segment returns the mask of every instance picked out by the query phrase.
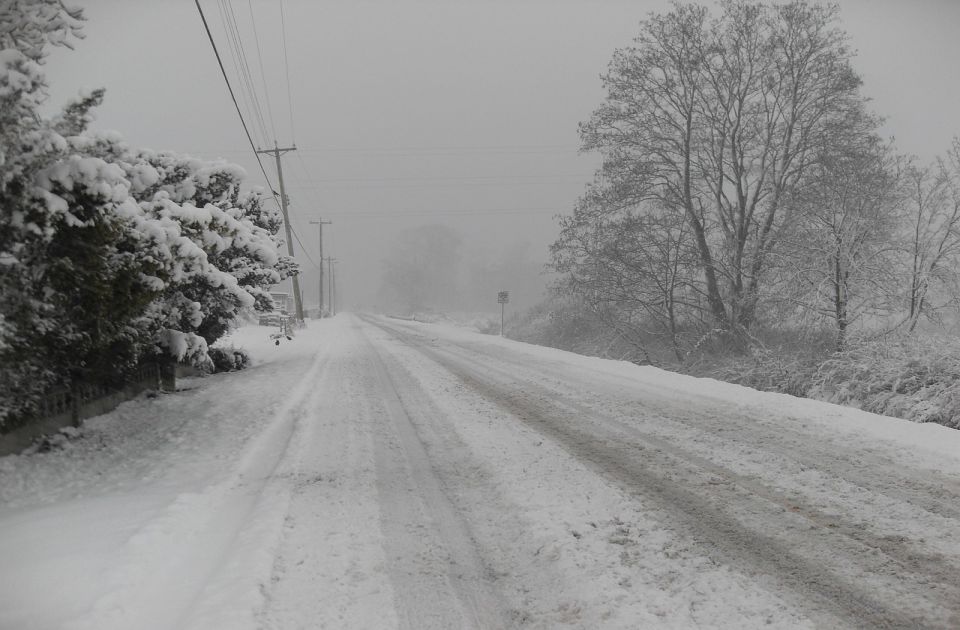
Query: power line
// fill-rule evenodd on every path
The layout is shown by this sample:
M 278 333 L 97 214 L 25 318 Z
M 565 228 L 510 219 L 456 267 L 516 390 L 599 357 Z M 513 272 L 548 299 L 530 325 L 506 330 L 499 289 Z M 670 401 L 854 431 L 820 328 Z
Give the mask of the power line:
M 563 181 L 469 181 L 455 182 L 445 181 L 414 183 L 393 183 L 389 182 L 373 183 L 331 183 L 322 185 L 322 189 L 326 191 L 340 190 L 351 191 L 359 193 L 364 192 L 398 190 L 405 191 L 428 191 L 446 189 L 466 189 L 489 188 L 500 189 L 548 187 L 562 187 L 572 190 L 577 190 L 582 185 L 573 180 Z M 302 185 L 296 183 L 289 188 L 303 190 L 307 188 Z M 319 187 L 314 188 L 319 191 Z
M 572 179 L 577 180 L 585 178 L 591 178 L 594 174 L 569 173 L 571 174 L 519 175 L 475 175 L 453 176 L 432 175 L 401 177 L 361 177 L 329 178 L 310 180 L 316 183 L 374 183 L 420 181 L 428 182 L 439 181 L 487 181 L 495 183 L 512 180 L 545 180 Z M 557 183 L 554 181 L 535 182 L 538 183 Z
M 298 158 L 298 161 L 306 177 L 306 183 L 309 185 L 303 188 L 309 191 L 312 198 L 311 200 L 318 211 L 322 204 L 320 203 L 318 198 L 316 197 L 317 191 L 316 187 L 312 184 L 312 180 L 304 162 L 298 153 L 294 155 Z M 320 250 L 321 266 L 323 260 L 322 249 Z M 297 240 L 303 248 L 303 244 L 297 236 Z M 306 254 L 306 250 L 304 247 L 304 251 Z
M 437 147 L 329 147 L 320 149 L 298 148 L 300 152 L 308 154 L 329 154 L 353 156 L 368 156 L 372 155 L 385 157 L 438 156 L 462 155 L 471 156 L 498 155 L 502 154 L 513 155 L 556 153 L 565 154 L 577 153 L 579 149 L 575 146 L 559 145 L 553 147 L 546 145 L 539 147 L 537 145 L 519 146 Z M 240 152 L 236 149 L 222 149 L 207 151 L 227 154 Z
M 273 132 L 274 141 L 276 141 L 277 136 L 268 89 L 266 81 L 261 49 L 258 35 L 256 27 L 256 20 L 253 13 L 252 0 L 248 0 L 248 6 L 251 18 L 251 22 L 255 41 L 262 83 L 265 94 L 264 95 L 266 102 L 270 125 Z
M 322 204 L 318 196 L 320 192 L 313 179 L 310 174 L 309 170 L 306 165 L 301 156 L 297 152 L 296 156 L 298 159 L 299 164 L 306 178 L 305 181 L 307 185 L 304 189 L 308 190 L 312 198 L 311 200 L 318 209 Z
M 291 231 L 295 239 L 300 246 L 303 253 L 315 268 L 317 264 L 312 258 L 309 253 L 307 249 L 301 240 L 298 234 L 291 224 Z
M 328 191 L 333 189 L 370 190 L 374 189 L 429 190 L 456 188 L 498 187 L 502 188 L 561 185 L 588 180 L 593 174 L 521 175 L 467 176 L 430 176 L 383 178 L 330 178 L 318 180 L 312 178 L 304 161 L 297 155 L 301 170 L 306 176 L 306 181 L 298 178 L 290 188 L 308 191 L 317 207 L 324 205 L 316 200 L 317 195 L 322 195 L 321 187 Z
M 227 3 L 228 0 L 218 0 L 218 5 L 228 48 L 231 54 L 238 81 L 240 93 L 244 96 L 244 100 L 248 107 L 248 115 L 254 122 L 259 124 L 261 138 L 265 143 L 268 137 L 259 110 L 258 104 L 255 99 L 255 91 L 251 90 L 249 74 L 244 72 L 244 65 L 242 56 L 242 45 L 239 41 L 239 34 L 234 27 L 234 23 L 231 19 L 232 10 Z
M 317 264 L 310 255 L 308 250 L 300 238 L 291 221 L 287 221 L 290 226 L 291 233 L 295 240 L 301 247 L 303 253 L 311 263 L 313 266 L 317 266 Z M 278 195 L 274 192 L 273 200 L 280 206 Z M 293 213 L 289 207 L 287 208 L 288 215 Z
M 394 217 L 399 218 L 411 216 L 464 216 L 487 215 L 521 215 L 556 214 L 564 210 L 555 207 L 530 207 L 526 208 L 479 208 L 463 210 L 433 210 L 413 208 L 409 208 L 390 210 L 348 211 L 327 211 L 324 216 L 333 216 L 345 218 L 385 218 Z
M 205 16 L 198 0 L 194 0 L 215 55 L 222 74 L 248 140 L 265 180 L 273 195 L 277 194 L 272 185 L 263 165 L 240 108 L 233 89 L 231 85 Z
M 221 19 L 221 24 L 224 30 L 225 41 L 227 42 L 227 48 L 233 61 L 233 67 L 236 71 L 236 76 L 240 94 L 245 107 L 248 118 L 254 123 L 258 120 L 248 91 L 243 89 L 244 85 L 243 76 L 240 71 L 240 63 L 237 57 L 237 51 L 232 39 L 233 35 L 229 28 L 228 19 L 226 15 L 223 0 L 217 0 L 217 4 Z M 256 131 L 255 123 L 252 128 Z
M 263 111 L 248 62 L 236 15 L 230 0 L 220 0 L 224 10 L 225 22 L 230 31 L 233 44 L 236 49 L 239 60 L 238 67 L 238 72 L 246 86 L 254 105 L 254 109 L 263 134 L 264 144 L 268 143 L 269 137 L 263 115 Z
M 225 10 L 223 0 L 217 2 L 228 50 L 233 61 L 233 68 L 236 70 L 240 93 L 245 107 L 248 118 L 255 123 L 259 121 L 249 90 L 244 90 L 244 77 L 241 70 L 241 65 L 237 55 L 237 50 L 234 40 L 233 32 L 229 27 L 229 22 Z M 256 128 L 254 124 L 254 132 Z
M 280 0 L 279 4 L 281 19 L 282 38 L 287 89 L 289 117 L 290 117 L 290 127 L 291 139 L 295 144 L 295 136 L 294 119 L 292 105 L 292 100 L 289 68 L 285 20 L 285 15 L 283 7 L 283 0 Z
M 276 201 L 278 194 L 274 189 L 265 169 L 244 117 L 220 55 L 199 1 L 195 0 L 196 5 L 225 82 L 251 148 L 266 182 Z M 313 260 L 296 231 L 287 217 L 285 217 L 287 225 L 300 246 L 303 253 L 313 266 L 318 264 Z M 296 290 L 296 277 L 294 279 Z M 299 293 L 296 298 L 299 300 Z
M 379 153 L 391 154 L 397 152 L 410 153 L 428 153 L 441 152 L 445 154 L 449 152 L 471 154 L 523 152 L 561 152 L 565 153 L 580 151 L 579 147 L 575 145 L 460 145 L 438 146 L 408 146 L 386 147 L 328 147 L 321 149 L 306 149 L 305 152 L 380 154 Z

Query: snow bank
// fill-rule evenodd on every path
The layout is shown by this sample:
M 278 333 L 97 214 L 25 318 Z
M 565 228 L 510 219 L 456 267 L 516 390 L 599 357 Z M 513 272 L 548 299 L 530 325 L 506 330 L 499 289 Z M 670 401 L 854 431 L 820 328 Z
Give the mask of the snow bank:
M 120 405 L 115 411 L 87 420 L 76 438 L 49 452 L 0 457 L 0 628 L 160 628 L 183 627 L 170 610 L 196 596 L 198 585 L 208 584 L 213 599 L 232 602 L 230 611 L 197 610 L 195 621 L 239 613 L 251 621 L 260 582 L 269 579 L 270 561 L 286 508 L 281 487 L 252 498 L 246 494 L 258 479 L 262 482 L 274 456 L 292 431 L 299 413 L 293 404 L 311 391 L 310 375 L 321 347 L 334 329 L 326 322 L 311 322 L 311 326 L 277 346 L 269 337 L 272 328 L 253 326 L 240 328 L 224 340 L 251 352 L 254 365 L 244 371 L 182 380 L 178 392 L 151 397 L 146 395 Z M 231 543 L 249 550 L 243 565 L 218 565 L 218 550 Z M 238 627 L 216 623 L 204 627 Z
M 639 366 L 633 363 L 585 356 L 569 352 L 488 335 L 480 335 L 452 325 L 409 322 L 428 331 L 434 326 L 445 337 L 471 343 L 507 348 L 542 361 L 558 362 L 626 379 L 664 391 L 669 391 L 681 398 L 707 398 L 728 403 L 743 405 L 754 413 L 771 413 L 788 418 L 792 423 L 818 425 L 824 429 L 848 434 L 853 438 L 868 436 L 914 449 L 921 449 L 953 458 L 960 456 L 960 431 L 936 424 L 920 424 L 907 420 L 880 415 L 845 406 L 773 392 L 765 392 L 713 379 L 689 376 L 650 366 Z

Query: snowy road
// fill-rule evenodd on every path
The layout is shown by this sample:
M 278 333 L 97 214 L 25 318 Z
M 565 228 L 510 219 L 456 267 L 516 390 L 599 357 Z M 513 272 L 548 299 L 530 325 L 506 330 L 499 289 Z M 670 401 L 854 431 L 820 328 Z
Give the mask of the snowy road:
M 337 628 L 960 627 L 960 433 L 622 363 L 583 357 L 444 327 L 380 318 L 343 315 L 317 323 L 281 349 L 266 344 L 259 329 L 241 330 L 262 362 L 247 372 L 191 381 L 187 391 L 131 403 L 91 423 L 84 436 L 63 451 L 0 460 L 0 628 Z

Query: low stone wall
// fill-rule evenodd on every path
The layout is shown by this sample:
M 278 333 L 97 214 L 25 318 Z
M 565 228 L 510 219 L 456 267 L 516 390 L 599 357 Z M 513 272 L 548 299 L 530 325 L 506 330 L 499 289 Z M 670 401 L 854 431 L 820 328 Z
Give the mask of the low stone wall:
M 121 403 L 131 399 L 148 390 L 175 390 L 175 379 L 173 366 L 161 366 L 157 364 L 146 364 L 141 366 L 133 379 L 120 390 L 81 384 L 75 387 L 53 390 L 44 397 L 40 414 L 7 433 L 0 434 L 0 456 L 17 453 L 28 447 L 43 435 L 53 434 L 68 426 L 78 427 L 85 419 L 111 411 Z

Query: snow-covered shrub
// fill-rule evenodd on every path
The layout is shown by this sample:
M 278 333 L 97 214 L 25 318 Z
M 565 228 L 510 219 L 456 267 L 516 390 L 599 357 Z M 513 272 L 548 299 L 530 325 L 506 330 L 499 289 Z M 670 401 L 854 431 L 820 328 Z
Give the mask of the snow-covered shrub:
M 714 369 L 706 372 L 713 378 L 765 391 L 775 391 L 801 397 L 805 397 L 812 384 L 812 380 L 818 364 L 812 356 L 781 347 L 769 348 L 754 344 L 750 347 L 745 355 L 729 355 Z
M 57 381 L 57 369 L 48 362 L 47 352 L 54 349 L 59 325 L 53 290 L 45 281 L 48 268 L 35 264 L 49 262 L 41 255 L 55 238 L 58 227 L 76 221 L 51 195 L 34 184 L 34 175 L 62 155 L 68 144 L 52 122 L 41 117 L 37 111 L 48 96 L 41 65 L 48 45 L 70 45 L 71 37 L 78 35 L 82 17 L 82 11 L 65 8 L 59 0 L 11 0 L 0 4 L 0 169 L 0 430 L 14 418 L 30 413 L 41 393 Z
M 472 317 L 466 324 L 469 327 L 483 334 L 488 334 L 490 335 L 499 334 L 500 330 L 500 320 L 494 316 L 481 316 Z
M 293 261 L 278 255 L 279 212 L 267 208 L 261 192 L 241 191 L 243 169 L 222 161 L 209 162 L 175 154 L 131 150 L 117 133 L 88 132 L 93 110 L 103 99 L 102 89 L 85 93 L 52 118 L 45 118 L 38 109 L 47 97 L 42 65 L 45 46 L 64 44 L 79 33 L 82 14 L 55 0 L 11 0 L 0 3 L 0 354 L 0 432 L 33 413 L 40 395 L 52 386 L 84 381 L 118 386 L 143 358 L 188 361 L 198 366 L 211 366 L 208 347 L 247 309 L 269 307 L 268 288 L 297 269 Z
M 894 338 L 852 344 L 847 351 L 834 355 L 819 366 L 809 396 L 825 400 L 858 407 L 872 412 L 904 418 L 920 422 L 933 422 L 960 429 L 960 344 L 952 340 L 915 337 Z
M 586 355 L 636 362 L 642 364 L 649 363 L 648 348 L 604 323 L 583 301 L 574 296 L 553 293 L 546 299 L 519 316 L 508 320 L 506 335 L 513 339 L 575 352 Z
M 235 348 L 232 346 L 218 346 L 209 349 L 209 355 L 212 361 L 214 373 L 242 370 L 250 365 L 250 356 L 245 350 Z
M 257 190 L 241 193 L 240 187 L 245 174 L 241 168 L 222 161 L 208 162 L 167 152 L 130 151 L 119 159 L 131 178 L 141 172 L 156 173 L 156 178 L 134 193 L 145 215 L 162 223 L 176 225 L 183 241 L 178 246 L 197 263 L 189 267 L 175 268 L 169 281 L 165 299 L 173 305 L 186 302 L 198 304 L 198 317 L 184 318 L 170 324 L 183 331 L 189 330 L 203 337 L 209 345 L 225 334 L 244 309 L 270 310 L 272 306 L 269 297 L 269 288 L 296 271 L 295 263 L 276 252 L 280 242 L 276 235 L 281 225 L 278 211 L 267 208 L 263 194 Z

